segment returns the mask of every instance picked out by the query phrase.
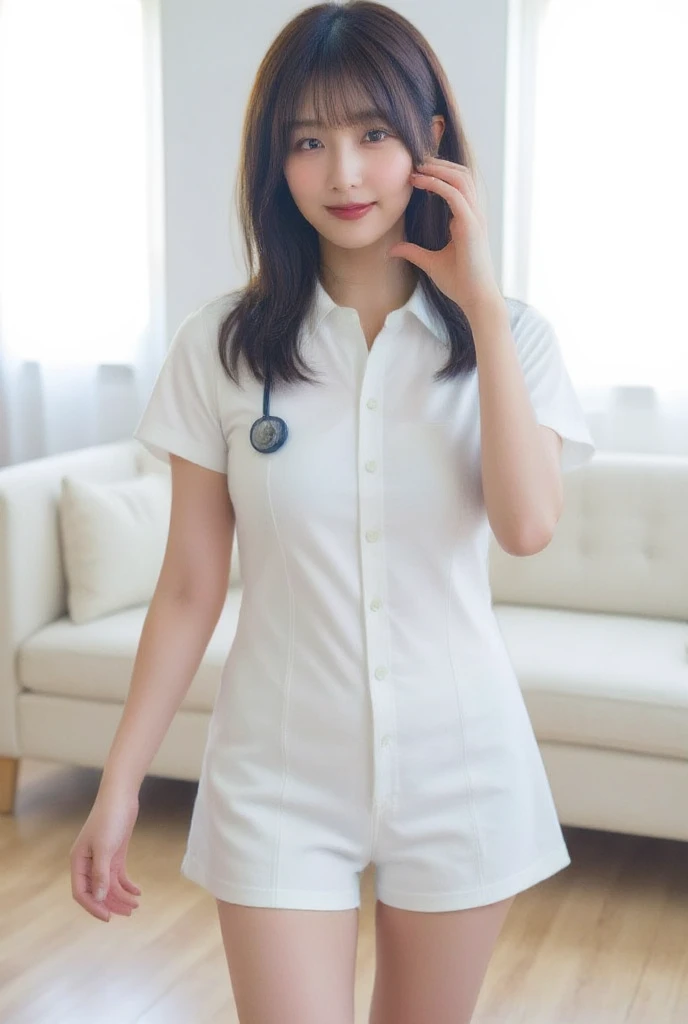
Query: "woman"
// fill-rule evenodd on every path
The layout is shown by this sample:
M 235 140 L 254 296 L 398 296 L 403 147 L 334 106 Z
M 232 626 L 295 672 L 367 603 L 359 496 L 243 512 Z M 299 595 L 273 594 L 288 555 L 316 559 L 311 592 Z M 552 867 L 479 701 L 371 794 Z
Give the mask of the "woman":
M 486 556 L 490 529 L 506 552 L 524 557 L 546 547 L 562 509 L 561 471 L 588 461 L 595 449 L 551 326 L 532 306 L 501 295 L 493 271 L 471 154 L 446 77 L 427 41 L 396 11 L 365 0 L 306 8 L 280 32 L 259 67 L 246 110 L 242 141 L 239 206 L 249 268 L 247 287 L 204 303 L 180 324 L 135 436 L 171 466 L 173 493 L 167 552 L 140 642 L 127 704 L 104 770 L 95 806 L 72 850 L 73 895 L 86 910 L 103 920 L 139 905 L 124 864 L 142 779 L 198 667 L 225 601 L 235 527 L 242 566 L 242 605 L 214 707 L 182 872 L 214 895 L 241 1024 L 352 1024 L 360 872 L 375 863 L 377 961 L 370 1024 L 465 1024 L 470 1020 L 496 940 L 515 895 L 570 864 L 536 740 L 491 605 Z

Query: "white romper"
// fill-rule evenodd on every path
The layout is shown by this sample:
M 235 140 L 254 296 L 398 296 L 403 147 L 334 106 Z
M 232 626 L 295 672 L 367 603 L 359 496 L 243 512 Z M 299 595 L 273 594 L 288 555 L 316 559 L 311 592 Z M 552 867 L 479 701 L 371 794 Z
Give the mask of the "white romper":
M 289 437 L 272 455 L 258 452 L 250 445 L 249 428 L 262 414 L 262 387 L 241 363 L 243 389 L 228 379 L 218 358 L 217 327 L 234 299 L 222 295 L 197 308 L 179 326 L 135 434 L 158 458 L 172 453 L 226 475 L 234 509 L 243 588 L 237 628 L 229 649 L 212 715 L 181 873 L 221 899 L 251 906 L 341 910 L 360 906 L 360 873 L 373 861 L 377 899 L 404 910 L 443 911 L 480 906 L 511 897 L 571 863 L 531 722 L 491 604 L 487 557 L 490 532 L 482 495 L 478 372 L 441 383 L 432 379 L 449 354 L 446 329 L 422 294 L 420 282 L 405 306 L 390 313 L 369 352 L 356 310 L 337 305 L 318 281 L 313 305 L 301 332 L 303 357 L 323 383 L 274 385 L 270 413 L 287 421 Z M 537 420 L 561 434 L 563 472 L 587 462 L 596 450 L 551 325 L 533 306 L 507 298 L 512 332 Z

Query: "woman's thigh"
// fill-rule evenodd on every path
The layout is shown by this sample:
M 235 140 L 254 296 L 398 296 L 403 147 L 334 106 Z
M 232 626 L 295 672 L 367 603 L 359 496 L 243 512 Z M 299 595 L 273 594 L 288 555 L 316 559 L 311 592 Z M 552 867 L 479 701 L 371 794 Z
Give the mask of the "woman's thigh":
M 218 913 L 234 998 L 240 1024 L 354 1024 L 354 989 L 359 910 L 298 910 L 244 906 L 217 899 Z
M 482 907 L 446 912 L 425 912 L 401 910 L 376 901 L 376 973 L 369 1024 L 418 1024 L 425 1021 L 434 1024 L 468 1024 L 472 1017 L 489 962 L 503 924 L 515 897 Z

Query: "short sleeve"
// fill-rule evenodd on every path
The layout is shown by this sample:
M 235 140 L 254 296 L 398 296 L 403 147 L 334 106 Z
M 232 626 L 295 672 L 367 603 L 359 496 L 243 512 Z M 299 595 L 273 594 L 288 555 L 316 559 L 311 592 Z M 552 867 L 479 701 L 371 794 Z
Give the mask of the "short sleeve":
M 208 469 L 227 473 L 227 447 L 222 428 L 217 401 L 217 375 L 222 366 L 213 348 L 202 307 L 186 317 L 175 333 L 147 404 L 133 435 L 156 457 L 168 463 L 170 452 Z
M 591 461 L 596 449 L 582 407 L 565 364 L 558 339 L 552 325 L 544 315 L 531 305 L 518 303 L 519 310 L 512 328 L 525 381 L 538 422 L 555 430 L 562 438 L 560 465 L 563 473 Z

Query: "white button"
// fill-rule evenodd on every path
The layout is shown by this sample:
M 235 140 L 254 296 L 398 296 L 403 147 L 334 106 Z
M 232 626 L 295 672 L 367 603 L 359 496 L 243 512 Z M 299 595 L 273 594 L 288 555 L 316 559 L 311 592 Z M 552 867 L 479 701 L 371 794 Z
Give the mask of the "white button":
M 374 542 L 378 540 L 380 535 L 379 531 L 375 530 L 367 530 L 365 536 L 366 536 L 366 540 L 370 542 Z
M 379 610 L 382 606 L 383 602 L 378 596 L 371 601 L 370 606 L 372 610 Z
M 378 680 L 382 680 L 386 677 L 388 673 L 388 669 L 383 666 L 379 666 L 375 671 L 375 675 Z
M 381 746 L 384 747 L 388 747 L 391 743 L 393 738 L 389 735 L 387 735 L 382 738 L 381 742 Z
M 369 398 L 367 402 L 367 407 L 372 410 L 376 409 L 378 404 L 376 399 L 372 398 Z
M 375 460 L 371 460 L 367 462 L 366 461 L 365 467 L 368 472 L 374 472 L 376 468 L 376 464 Z

